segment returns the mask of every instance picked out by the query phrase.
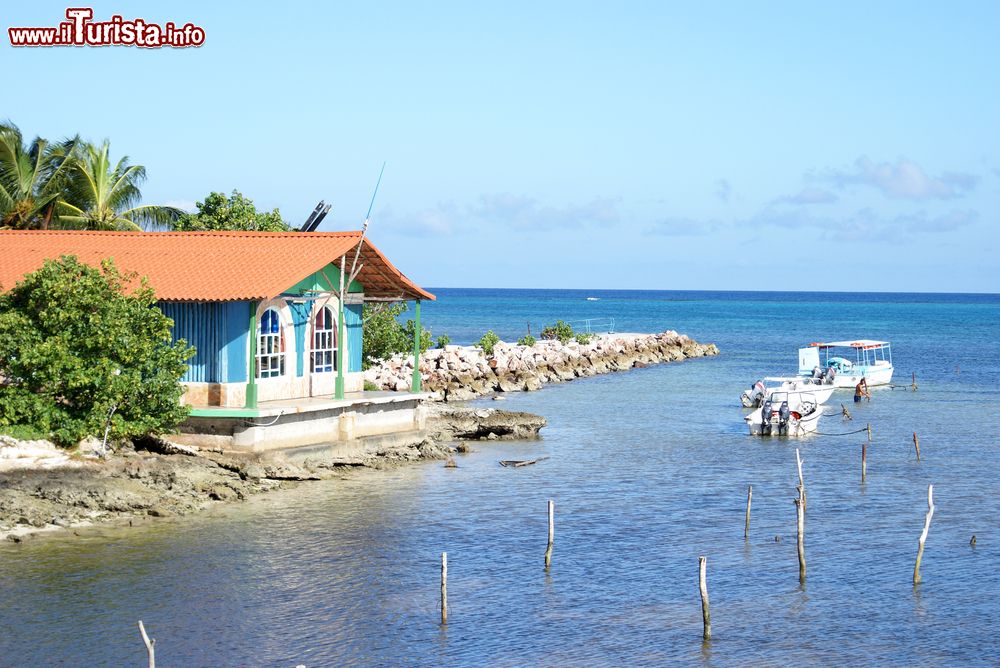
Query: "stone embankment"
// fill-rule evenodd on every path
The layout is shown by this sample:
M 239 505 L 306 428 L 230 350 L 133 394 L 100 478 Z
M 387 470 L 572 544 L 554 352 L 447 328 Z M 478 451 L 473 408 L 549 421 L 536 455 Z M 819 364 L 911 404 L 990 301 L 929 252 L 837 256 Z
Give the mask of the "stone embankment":
M 438 404 L 430 412 L 426 436 L 421 441 L 376 445 L 351 462 L 335 461 L 320 456 L 302 459 L 279 452 L 255 453 L 216 450 L 175 444 L 163 439 L 147 438 L 136 444 L 116 444 L 106 456 L 100 456 L 100 442 L 86 441 L 72 450 L 61 449 L 47 441 L 22 441 L 0 434 L 0 540 L 19 542 L 31 536 L 92 525 L 129 525 L 151 518 L 186 515 L 223 502 L 232 502 L 306 481 L 345 477 L 356 467 L 383 469 L 413 461 L 443 459 L 469 449 L 455 440 L 533 438 L 545 424 L 545 419 L 533 414 L 467 407 L 463 408 Z
M 491 355 L 474 346 L 446 346 L 442 349 L 431 349 L 422 355 L 420 370 L 423 387 L 426 391 L 437 392 L 444 401 L 467 400 L 497 392 L 528 391 L 537 390 L 544 384 L 684 359 L 719 354 L 715 344 L 701 344 L 672 330 L 657 334 L 601 334 L 584 344 L 572 340 L 565 344 L 555 340 L 537 341 L 532 347 L 501 342 L 496 344 Z M 411 386 L 413 370 L 413 355 L 398 354 L 365 372 L 365 380 L 384 390 L 407 391 Z

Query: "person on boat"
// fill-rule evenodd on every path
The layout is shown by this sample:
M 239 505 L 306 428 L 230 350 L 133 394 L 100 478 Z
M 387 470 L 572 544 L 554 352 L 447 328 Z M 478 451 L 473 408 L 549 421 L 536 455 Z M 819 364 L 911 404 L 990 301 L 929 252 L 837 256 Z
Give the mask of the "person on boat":
M 854 401 L 855 403 L 860 402 L 863 397 L 868 399 L 870 402 L 871 395 L 865 378 L 862 378 L 855 388 Z

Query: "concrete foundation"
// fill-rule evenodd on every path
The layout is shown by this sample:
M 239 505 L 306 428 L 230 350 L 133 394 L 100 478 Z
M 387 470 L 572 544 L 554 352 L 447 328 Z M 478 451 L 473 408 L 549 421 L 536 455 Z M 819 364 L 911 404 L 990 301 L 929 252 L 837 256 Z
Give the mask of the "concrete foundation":
M 431 396 L 425 393 L 418 394 L 375 392 L 358 393 L 343 400 L 309 399 L 263 402 L 254 410 L 236 411 L 206 407 L 196 410 L 180 428 L 181 434 L 171 437 L 174 442 L 203 447 L 218 447 L 258 452 L 319 444 L 344 444 L 371 437 L 381 437 L 397 434 L 423 433 L 426 427 L 426 411 L 420 404 Z

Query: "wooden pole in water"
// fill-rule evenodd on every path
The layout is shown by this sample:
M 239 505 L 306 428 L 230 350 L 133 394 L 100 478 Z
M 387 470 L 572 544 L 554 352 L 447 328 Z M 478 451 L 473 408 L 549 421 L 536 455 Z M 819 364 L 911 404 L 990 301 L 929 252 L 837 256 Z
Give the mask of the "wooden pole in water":
M 144 626 L 140 619 L 138 622 L 138 627 L 140 631 L 142 639 L 147 650 L 148 658 L 148 664 L 149 668 L 155 668 L 155 639 L 150 639 L 145 631 Z
M 916 384 L 915 372 L 913 372 L 912 377 L 912 381 L 911 385 L 912 391 L 917 391 L 918 387 L 917 382 Z
M 872 431 L 871 424 L 867 422 L 867 439 L 870 444 L 872 441 Z
M 699 556 L 699 586 L 702 606 L 703 626 L 703 641 L 711 641 L 710 605 L 706 579 L 707 559 L 705 556 Z
M 919 439 L 916 433 L 914 431 L 913 436 L 913 441 L 915 449 L 917 461 L 920 462 L 920 452 Z
M 862 443 L 861 460 L 861 481 L 863 484 L 866 480 L 867 462 L 867 443 Z
M 747 541 L 750 525 L 751 513 L 752 491 L 752 485 L 749 485 L 748 488 L 746 509 L 745 520 L 745 528 L 744 537 Z
M 926 539 L 928 534 L 931 521 L 935 508 L 933 501 L 933 484 L 928 485 L 928 509 L 923 530 L 918 542 L 918 550 L 914 570 L 913 581 L 914 585 L 920 584 L 922 579 L 920 572 L 920 568 Z
M 446 626 L 447 622 L 448 611 L 447 594 L 447 552 L 441 552 L 441 573 L 440 596 L 441 618 L 441 624 Z
M 802 462 L 797 448 L 796 455 L 800 483 L 798 487 L 799 497 L 794 500 L 797 511 L 797 550 L 799 565 L 799 577 L 800 583 L 804 583 L 806 578 L 806 565 L 804 545 L 805 515 L 806 503 L 804 482 L 802 474 Z
M 803 505 L 803 512 L 805 511 L 806 501 L 806 493 L 803 476 L 802 467 L 802 461 L 799 454 L 799 450 L 796 448 L 796 454 L 797 466 L 799 481 L 799 490 Z
M 554 541 L 554 501 L 550 499 L 548 502 L 548 537 L 547 548 L 545 554 L 545 568 L 548 569 L 551 564 L 551 560 Z

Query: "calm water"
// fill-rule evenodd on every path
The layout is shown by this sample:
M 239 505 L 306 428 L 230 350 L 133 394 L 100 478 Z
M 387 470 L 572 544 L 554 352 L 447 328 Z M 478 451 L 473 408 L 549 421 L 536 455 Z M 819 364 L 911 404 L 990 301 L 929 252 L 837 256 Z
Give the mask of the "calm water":
M 438 290 L 439 302 L 424 306 L 424 323 L 458 342 L 475 340 L 490 327 L 509 340 L 556 318 L 615 317 L 619 331 L 677 330 L 720 345 L 723 355 L 550 386 L 537 393 L 512 395 L 501 407 L 539 412 L 551 422 L 540 442 L 481 443 L 451 471 L 434 462 L 388 471 L 362 471 L 203 515 L 91 536 L 0 546 L 0 666 L 144 666 L 135 620 L 142 619 L 155 638 L 161 666 L 524 665 L 995 665 L 1000 663 L 1000 514 L 997 393 L 1000 388 L 1000 296 Z M 871 403 L 854 406 L 854 422 L 826 416 L 819 427 L 827 434 L 873 423 L 867 485 L 859 484 L 861 436 L 817 436 L 797 442 L 746 437 L 736 397 L 762 372 L 794 371 L 797 346 L 817 339 L 860 336 L 891 339 L 899 383 L 916 373 L 920 391 L 877 389 Z M 808 582 L 799 587 L 795 549 L 795 445 L 802 449 L 809 502 L 807 521 Z M 927 543 L 921 587 L 911 585 L 916 544 L 924 519 L 927 483 L 934 483 L 937 508 Z M 715 640 L 703 647 L 697 581 L 697 555 L 706 555 Z M 437 623 L 439 554 L 449 551 L 450 624 L 443 630 Z M 543 571 L 547 498 L 556 499 L 556 543 L 551 574 Z M 751 541 L 742 540 L 746 484 L 755 486 Z M 502 469 L 497 459 L 551 456 L 533 468 Z M 920 435 L 923 461 L 916 463 L 911 438 Z

